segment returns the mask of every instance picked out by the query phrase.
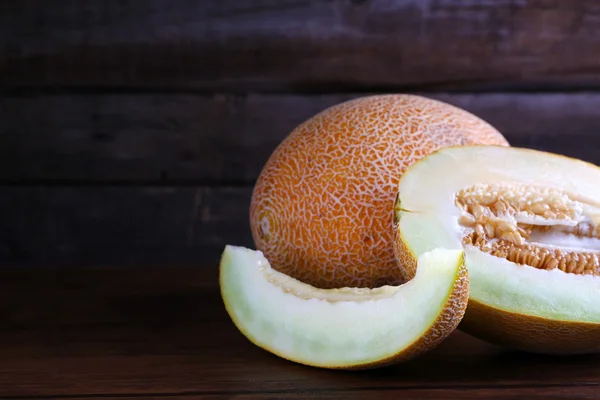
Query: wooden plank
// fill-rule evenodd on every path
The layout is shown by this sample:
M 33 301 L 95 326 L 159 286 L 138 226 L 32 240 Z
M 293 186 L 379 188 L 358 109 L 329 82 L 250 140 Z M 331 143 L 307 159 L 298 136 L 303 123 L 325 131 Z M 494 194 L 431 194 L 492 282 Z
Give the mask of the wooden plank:
M 0 183 L 25 181 L 144 182 L 215 184 L 252 184 L 272 151 L 296 125 L 327 107 L 359 96 L 358 94 L 304 95 L 275 95 L 253 94 L 247 96 L 149 95 L 65 95 L 0 97 Z M 466 109 L 487 120 L 503 132 L 513 145 L 549 150 L 600 164 L 600 93 L 484 94 L 436 94 L 427 95 Z
M 312 106 L 300 100 L 301 110 L 293 110 L 298 103 L 293 98 L 276 107 L 278 99 L 259 96 L 256 100 L 227 96 L 119 95 L 82 96 L 0 97 L 0 180 L 95 180 L 124 181 L 139 180 L 168 182 L 185 180 L 209 184 L 215 182 L 231 181 L 244 183 L 254 181 L 266 159 L 277 144 L 296 124 L 309 115 L 318 112 L 318 105 Z M 280 114 L 274 114 L 268 109 L 274 106 Z
M 218 263 L 224 244 L 253 245 L 249 228 L 248 209 L 252 188 L 166 187 L 143 187 L 2 187 L 0 191 L 0 265 L 59 265 L 63 266 L 119 263 L 129 265 L 185 264 L 190 265 Z
M 549 0 L 454 1 L 424 0 L 379 1 L 313 0 L 274 1 L 270 0 L 228 0 L 216 2 L 141 0 L 108 0 L 100 3 L 63 0 L 48 2 L 22 0 L 18 2 L 3 1 L 0 8 L 0 85 L 7 87 L 35 86 L 62 87 L 147 87 L 169 89 L 231 90 L 322 91 L 334 88 L 348 90 L 383 88 L 486 88 L 577 87 L 585 89 L 600 84 L 600 61 L 596 55 L 600 42 L 598 31 L 600 6 L 595 0 L 576 0 L 563 3 Z
M 505 351 L 457 331 L 435 350 L 407 363 L 380 370 L 347 373 L 306 367 L 281 359 L 254 346 L 237 331 L 224 309 L 218 288 L 216 265 L 202 264 L 183 268 L 166 265 L 144 270 L 108 266 L 103 268 L 49 268 L 32 271 L 24 269 L 1 269 L 0 277 L 0 398 L 29 397 L 59 398 L 136 397 L 246 398 L 321 398 L 330 399 L 366 398 L 445 398 L 449 399 L 492 398 L 536 398 L 597 397 L 599 392 L 600 356 L 554 357 Z
M 597 386 L 577 386 L 541 387 L 523 387 L 475 388 L 413 389 L 379 390 L 375 389 L 367 390 L 344 390 L 324 391 L 316 389 L 308 392 L 292 392 L 288 391 L 271 393 L 269 392 L 234 394 L 235 400 L 303 400 L 309 398 L 316 398 L 324 400 L 369 399 L 394 400 L 400 398 L 407 400 L 435 400 L 442 399 L 449 400 L 453 399 L 468 400 L 474 399 L 499 400 L 519 400 L 526 399 L 531 400 L 594 399 L 600 392 Z M 186 393 L 182 394 L 166 393 L 168 394 L 144 395 L 144 400 L 162 400 L 166 397 L 170 400 L 228 400 L 232 398 L 232 394 L 210 394 Z M 73 399 L 105 400 L 105 396 L 75 396 L 68 397 Z M 140 398 L 136 395 L 118 396 L 110 396 L 110 400 L 130 400 Z M 60 399 L 57 397 L 44 397 L 44 399 Z

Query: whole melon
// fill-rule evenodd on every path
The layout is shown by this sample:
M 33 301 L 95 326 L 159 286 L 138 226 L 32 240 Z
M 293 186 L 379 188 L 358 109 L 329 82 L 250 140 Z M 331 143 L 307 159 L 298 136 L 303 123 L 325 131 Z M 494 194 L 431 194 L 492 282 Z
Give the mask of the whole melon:
M 257 179 L 252 195 L 250 209 L 250 224 L 256 248 L 261 251 L 275 269 L 308 284 L 321 288 L 358 287 L 375 287 L 387 284 L 394 285 L 402 283 L 402 274 L 394 255 L 394 202 L 400 177 L 408 166 L 430 153 L 444 147 L 469 144 L 490 144 L 510 146 L 502 134 L 483 120 L 464 110 L 443 102 L 415 95 L 398 94 L 362 97 L 330 107 L 302 123 L 283 140 L 270 156 Z

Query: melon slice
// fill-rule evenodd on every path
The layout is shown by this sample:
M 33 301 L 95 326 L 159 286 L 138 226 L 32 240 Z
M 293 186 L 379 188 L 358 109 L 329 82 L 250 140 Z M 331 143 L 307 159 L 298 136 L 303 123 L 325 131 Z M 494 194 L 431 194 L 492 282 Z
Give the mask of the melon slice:
M 558 354 L 598 352 L 600 346 L 600 168 L 582 161 L 541 151 L 507 147 L 474 145 L 442 149 L 413 164 L 401 177 L 395 209 L 396 238 L 395 253 L 402 265 L 406 280 L 414 276 L 418 257 L 435 248 L 463 249 L 470 280 L 470 298 L 466 313 L 459 329 L 493 343 L 527 351 Z
M 455 329 L 464 314 L 468 298 L 468 276 L 464 267 L 462 250 L 433 250 L 422 255 L 419 259 L 414 280 L 399 286 L 384 286 L 372 289 L 362 288 L 318 289 L 272 269 L 262 252 L 235 246 L 225 246 L 220 265 L 220 281 L 222 298 L 232 320 L 242 334 L 259 347 L 288 360 L 315 367 L 349 369 L 372 368 L 410 359 L 436 346 Z

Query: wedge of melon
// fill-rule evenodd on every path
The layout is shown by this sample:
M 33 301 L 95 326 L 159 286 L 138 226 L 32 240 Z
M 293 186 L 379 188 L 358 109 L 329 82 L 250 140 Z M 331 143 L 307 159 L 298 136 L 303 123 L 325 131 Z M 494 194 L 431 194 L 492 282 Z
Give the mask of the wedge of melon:
M 234 246 L 225 246 L 220 266 L 220 281 L 222 298 L 230 317 L 242 334 L 259 347 L 286 359 L 315 367 L 349 369 L 370 368 L 407 360 L 435 347 L 456 328 L 464 313 L 468 299 L 468 276 L 464 267 L 462 250 L 432 250 L 419 257 L 416 275 L 413 280 L 400 286 L 385 286 L 373 289 L 361 288 L 319 289 L 296 280 L 273 269 L 260 251 Z
M 443 149 L 413 164 L 401 177 L 395 211 L 396 236 L 395 253 L 402 264 L 406 279 L 412 279 L 419 256 L 437 248 L 464 249 L 470 280 L 470 298 L 467 310 L 459 329 L 494 343 L 526 351 L 562 354 L 595 352 L 600 350 L 600 272 L 600 168 L 585 162 L 541 151 L 493 146 L 463 146 Z

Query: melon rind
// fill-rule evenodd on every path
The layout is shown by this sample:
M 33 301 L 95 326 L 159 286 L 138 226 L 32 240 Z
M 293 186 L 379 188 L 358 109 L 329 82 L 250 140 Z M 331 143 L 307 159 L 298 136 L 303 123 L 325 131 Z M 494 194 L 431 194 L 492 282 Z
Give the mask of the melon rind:
M 472 145 L 442 149 L 412 165 L 400 180 L 396 214 L 397 237 L 395 247 L 397 257 L 407 265 L 406 276 L 410 280 L 412 270 L 408 261 L 435 248 L 464 249 L 470 282 L 470 299 L 464 320 L 458 328 L 486 340 L 518 349 L 547 353 L 583 353 L 600 350 L 600 277 L 589 275 L 578 275 L 556 270 L 548 271 L 520 265 L 484 253 L 475 247 L 463 245 L 458 234 L 458 221 L 459 211 L 454 204 L 454 196 L 460 189 L 476 183 L 495 183 L 512 182 L 553 187 L 573 194 L 582 199 L 600 199 L 600 168 L 582 161 L 541 151 L 511 147 L 483 146 Z
M 288 360 L 317 367 L 354 369 L 380 366 L 409 359 L 436 346 L 455 329 L 464 314 L 468 297 L 468 277 L 464 266 L 462 250 L 434 250 L 420 256 L 417 274 L 412 281 L 400 286 L 389 286 L 373 289 L 317 289 L 272 269 L 262 252 L 236 246 L 226 246 L 222 256 L 220 271 L 221 294 L 229 315 L 239 330 L 254 344 Z M 285 282 L 285 290 L 276 282 Z

